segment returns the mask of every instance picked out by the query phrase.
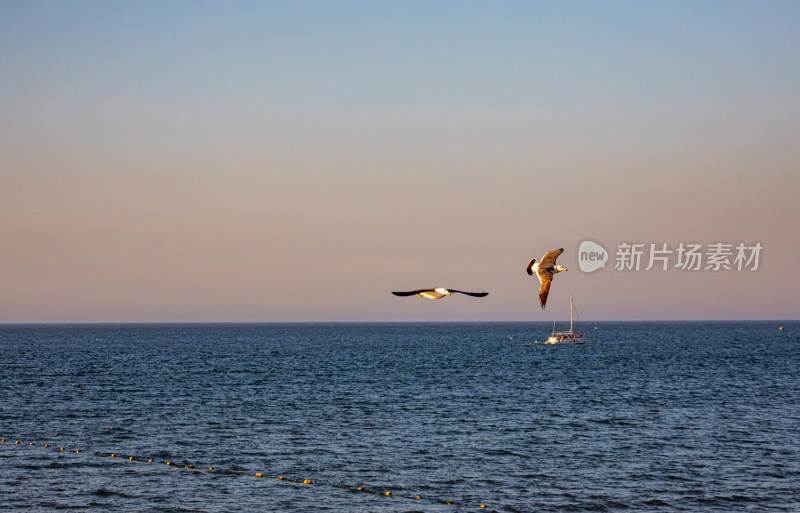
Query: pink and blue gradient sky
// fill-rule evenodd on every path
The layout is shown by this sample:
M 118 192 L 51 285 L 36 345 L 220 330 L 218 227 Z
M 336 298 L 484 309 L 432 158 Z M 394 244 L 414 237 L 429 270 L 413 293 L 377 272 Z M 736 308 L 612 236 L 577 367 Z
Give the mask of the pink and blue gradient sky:
M 566 318 L 570 290 L 584 319 L 798 319 L 800 234 L 800 3 L 788 1 L 629 2 L 189 2 L 1 1 L 0 6 L 0 322 L 550 320 Z M 613 250 L 618 242 L 760 242 L 764 247 L 757 272 L 618 272 L 613 267 L 587 275 L 577 270 L 577 246 L 588 237 Z M 559 246 L 566 249 L 559 262 L 571 270 L 556 277 L 545 313 L 537 305 L 537 284 L 524 271 L 529 260 Z M 437 301 L 390 296 L 389 291 L 437 285 L 492 293 L 486 298 L 452 297 Z

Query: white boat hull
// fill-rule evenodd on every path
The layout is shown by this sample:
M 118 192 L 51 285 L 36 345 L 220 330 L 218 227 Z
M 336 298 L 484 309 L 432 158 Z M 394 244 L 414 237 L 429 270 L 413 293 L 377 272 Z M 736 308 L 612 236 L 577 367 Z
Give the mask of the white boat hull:
M 545 343 L 546 344 L 581 344 L 585 343 L 585 336 L 581 333 L 573 333 L 568 332 L 564 333 L 555 333 L 551 335 Z

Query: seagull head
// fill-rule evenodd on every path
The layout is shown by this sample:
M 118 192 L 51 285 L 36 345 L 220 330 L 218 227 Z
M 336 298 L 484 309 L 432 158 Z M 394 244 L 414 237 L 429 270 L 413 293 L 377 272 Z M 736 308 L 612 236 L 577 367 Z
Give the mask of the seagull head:
M 438 287 L 434 289 L 436 292 L 447 295 L 451 295 L 450 291 L 447 290 L 447 289 L 440 287 Z
M 558 272 L 565 271 L 569 270 L 565 268 L 559 265 L 558 264 L 555 268 Z

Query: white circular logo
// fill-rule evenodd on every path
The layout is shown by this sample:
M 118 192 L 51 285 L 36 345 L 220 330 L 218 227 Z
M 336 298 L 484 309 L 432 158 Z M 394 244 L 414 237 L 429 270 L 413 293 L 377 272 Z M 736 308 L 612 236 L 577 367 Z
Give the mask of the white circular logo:
M 590 240 L 586 240 L 580 243 L 578 254 L 578 263 L 581 271 L 588 273 L 604 267 L 608 259 L 608 252 L 600 245 Z

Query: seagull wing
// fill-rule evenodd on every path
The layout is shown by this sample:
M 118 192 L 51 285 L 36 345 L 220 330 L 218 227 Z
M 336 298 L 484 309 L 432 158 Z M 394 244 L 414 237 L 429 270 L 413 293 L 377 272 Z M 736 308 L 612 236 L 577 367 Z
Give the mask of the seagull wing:
M 539 292 L 539 296 L 541 307 L 544 311 L 551 284 L 552 279 L 552 274 L 543 278 L 540 273 L 540 279 L 542 279 L 542 283 Z
M 452 293 L 459 293 L 475 297 L 484 297 L 488 295 L 490 293 L 486 292 L 466 292 L 453 289 L 447 289 Z
M 393 291 L 392 294 L 403 297 L 408 296 L 414 296 L 423 292 L 431 292 L 435 290 L 432 288 L 428 288 L 426 289 L 420 289 L 404 292 L 406 291 Z
M 532 259 L 528 265 L 526 270 L 528 275 L 532 275 L 533 273 L 533 267 L 536 262 L 536 259 Z
M 555 267 L 557 257 L 563 252 L 563 248 L 559 248 L 561 249 L 551 251 L 546 253 L 542 258 L 539 268 L 541 269 L 542 267 L 549 268 Z

